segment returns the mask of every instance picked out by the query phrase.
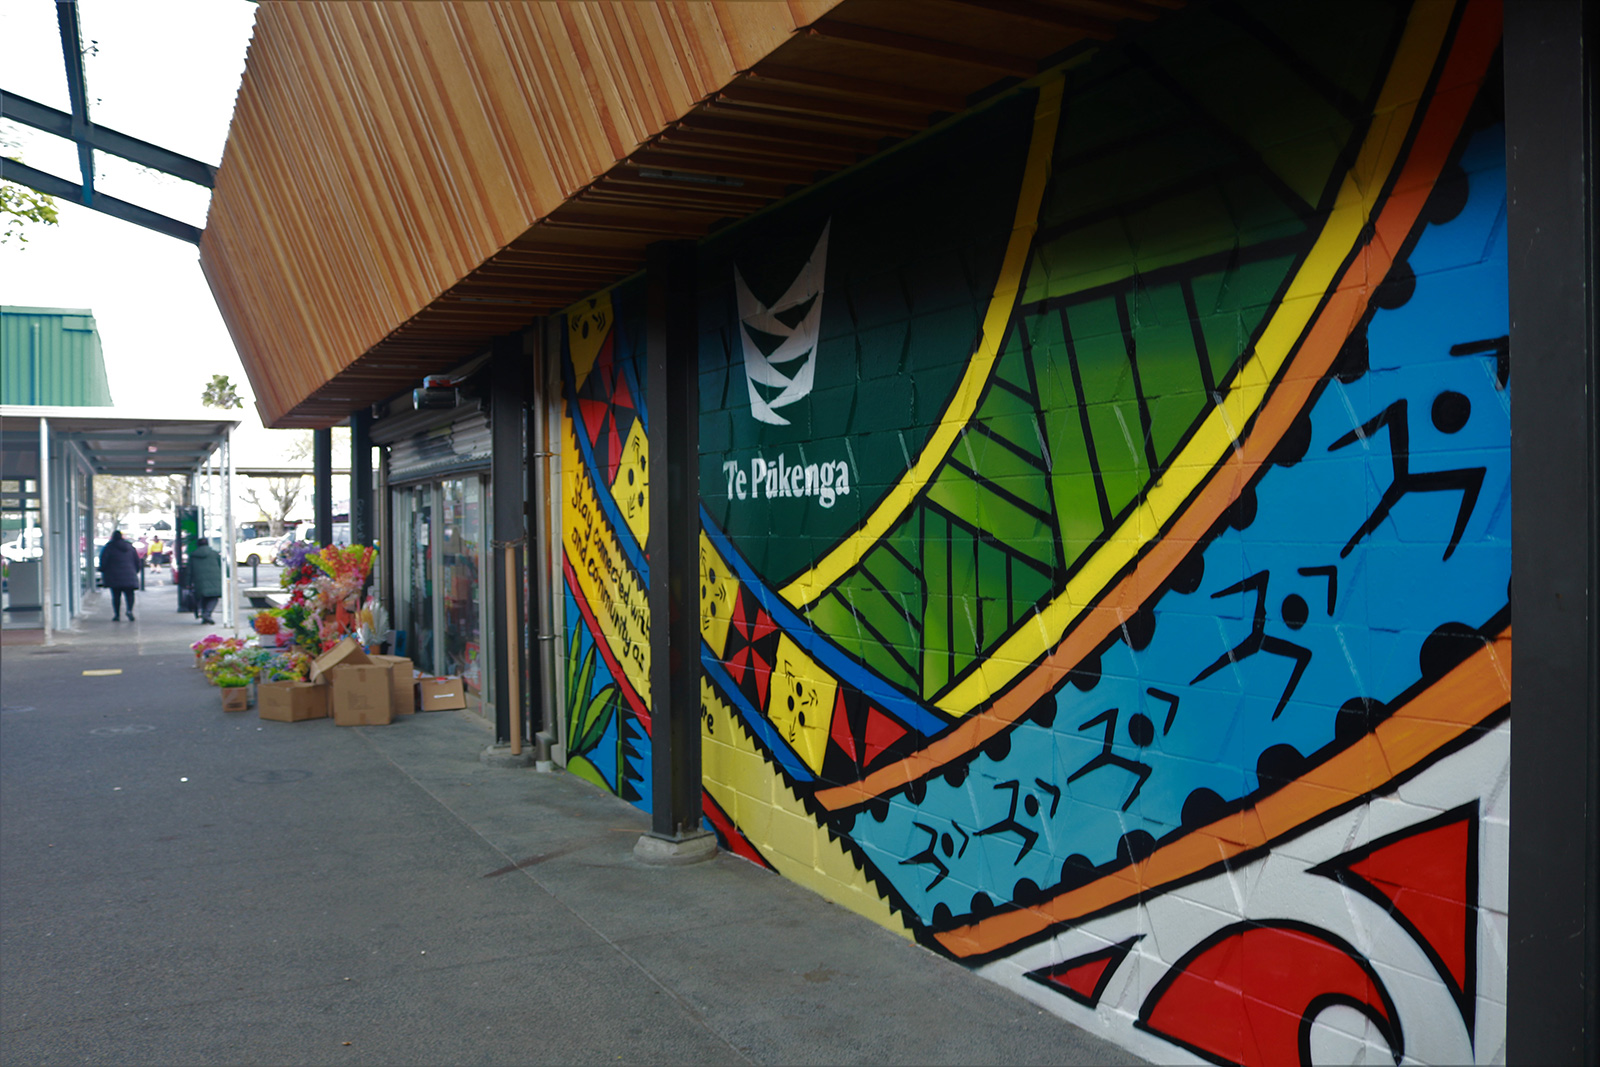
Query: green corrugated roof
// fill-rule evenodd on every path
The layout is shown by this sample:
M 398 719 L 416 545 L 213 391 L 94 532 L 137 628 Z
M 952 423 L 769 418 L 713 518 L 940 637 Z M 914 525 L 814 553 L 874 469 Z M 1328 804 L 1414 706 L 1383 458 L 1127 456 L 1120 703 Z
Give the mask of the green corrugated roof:
M 11 405 L 112 406 L 100 337 L 92 310 L 84 309 L 0 306 L 0 403 Z

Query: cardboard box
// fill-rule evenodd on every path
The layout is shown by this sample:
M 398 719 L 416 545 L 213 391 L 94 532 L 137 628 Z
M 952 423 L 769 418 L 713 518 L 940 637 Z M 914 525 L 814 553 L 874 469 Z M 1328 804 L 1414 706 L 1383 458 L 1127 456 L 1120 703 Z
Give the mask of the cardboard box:
M 371 661 L 354 638 L 347 637 L 332 649 L 324 653 L 313 661 L 309 676 L 309 681 L 318 682 L 326 674 L 336 667 L 346 665 L 369 665 Z
M 290 722 L 326 718 L 328 714 L 328 686 L 299 681 L 266 682 L 259 685 L 257 703 L 259 717 L 264 720 Z
M 329 687 L 329 703 L 335 723 L 340 726 L 386 725 L 392 722 L 390 685 L 392 670 L 390 666 L 370 664 L 355 665 L 341 664 L 328 671 Z
M 417 681 L 417 691 L 418 709 L 422 711 L 437 711 L 462 709 L 466 707 L 464 684 L 460 677 L 424 677 Z
M 249 710 L 249 696 L 248 687 L 243 686 L 221 687 L 221 694 L 222 710 L 226 712 L 240 712 Z
M 415 704 L 413 688 L 413 665 L 411 660 L 405 657 L 378 654 L 369 657 L 374 664 L 388 666 L 391 670 L 391 716 L 409 715 L 415 713 Z

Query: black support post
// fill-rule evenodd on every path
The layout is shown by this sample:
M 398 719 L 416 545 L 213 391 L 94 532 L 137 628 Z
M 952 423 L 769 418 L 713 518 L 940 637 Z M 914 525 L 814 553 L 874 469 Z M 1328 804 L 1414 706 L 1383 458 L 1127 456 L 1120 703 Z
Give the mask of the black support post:
M 372 418 L 369 410 L 364 409 L 351 416 L 350 500 L 349 504 L 350 538 L 352 545 L 372 546 L 374 540 L 375 518 L 373 499 L 372 443 L 370 433 Z
M 509 743 L 514 734 L 526 741 L 525 714 L 527 687 L 522 684 L 523 666 L 527 662 L 526 629 L 522 595 L 525 566 L 525 471 L 524 417 L 527 374 L 520 335 L 497 339 L 493 354 L 490 415 L 492 439 L 493 567 L 495 594 L 488 599 L 495 607 L 493 613 L 496 742 Z M 515 626 L 507 625 L 507 596 L 511 603 Z M 507 549 L 511 549 L 509 571 L 507 565 Z M 514 671 L 517 684 L 512 685 Z
M 332 441 L 331 428 L 313 430 L 314 521 L 316 529 L 317 544 L 332 544 Z
M 1600 573 L 1596 509 L 1596 269 L 1595 54 L 1599 5 L 1593 0 L 1509 0 L 1505 7 L 1504 57 L 1506 102 L 1511 369 L 1514 672 L 1513 677 L 1507 1061 L 1516 1064 L 1592 1064 L 1600 1061 L 1600 992 L 1596 963 L 1600 837 L 1596 791 L 1600 773 L 1600 723 L 1596 686 L 1596 577 Z
M 646 551 L 649 567 L 648 599 L 651 619 L 650 666 L 653 778 L 652 837 L 675 843 L 702 838 L 698 598 L 698 371 L 695 286 L 695 245 L 691 242 L 659 242 L 646 251 L 647 391 L 650 432 L 647 459 L 650 527 Z

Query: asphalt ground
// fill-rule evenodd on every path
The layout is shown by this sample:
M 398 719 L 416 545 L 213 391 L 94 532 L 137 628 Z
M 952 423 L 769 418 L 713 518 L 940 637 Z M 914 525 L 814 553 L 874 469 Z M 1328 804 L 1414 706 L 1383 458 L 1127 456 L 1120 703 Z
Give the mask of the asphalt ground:
M 209 630 L 178 612 L 169 586 L 140 596 L 136 623 L 111 623 L 108 598 L 53 646 L 5 646 L 0 679 L 0 1064 L 749 1063 L 1138 1063 L 1143 1061 L 792 883 L 728 854 L 688 868 L 646 867 L 631 855 L 646 816 L 567 774 L 485 768 L 477 757 L 491 738 L 485 724 L 463 713 L 418 714 L 388 727 L 339 728 L 324 720 L 284 725 L 221 710 L 218 694 L 193 667 L 188 643 Z

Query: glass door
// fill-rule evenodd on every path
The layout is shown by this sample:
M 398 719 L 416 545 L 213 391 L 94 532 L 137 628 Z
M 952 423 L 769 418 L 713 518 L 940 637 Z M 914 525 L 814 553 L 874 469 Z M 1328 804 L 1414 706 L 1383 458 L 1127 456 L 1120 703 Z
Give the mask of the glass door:
M 482 586 L 486 575 L 493 573 L 484 554 L 486 529 L 483 480 L 475 475 L 442 481 L 439 536 L 441 575 L 443 673 L 462 676 L 470 704 L 478 711 L 490 698 L 491 659 L 485 656 L 486 640 L 485 609 L 488 598 Z
M 396 615 L 396 626 L 407 633 L 406 652 L 416 668 L 428 673 L 436 673 L 434 654 L 435 645 L 434 590 L 433 486 L 423 485 L 394 490 L 395 528 L 405 531 L 401 538 L 401 551 L 397 554 L 395 582 L 400 601 Z

